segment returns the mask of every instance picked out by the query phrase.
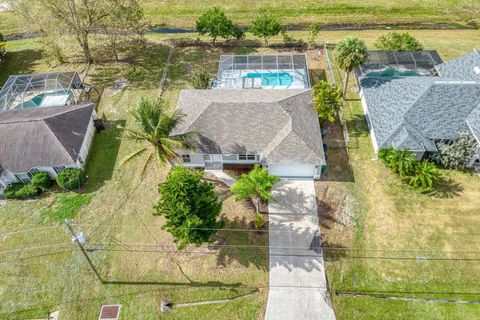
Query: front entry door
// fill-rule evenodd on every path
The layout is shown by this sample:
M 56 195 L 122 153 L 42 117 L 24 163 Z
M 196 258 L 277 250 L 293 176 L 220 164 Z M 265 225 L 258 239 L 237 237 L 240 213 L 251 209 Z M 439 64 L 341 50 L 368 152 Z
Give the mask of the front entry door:
M 222 160 L 222 156 L 217 154 L 212 154 L 211 156 L 212 162 L 221 162 Z

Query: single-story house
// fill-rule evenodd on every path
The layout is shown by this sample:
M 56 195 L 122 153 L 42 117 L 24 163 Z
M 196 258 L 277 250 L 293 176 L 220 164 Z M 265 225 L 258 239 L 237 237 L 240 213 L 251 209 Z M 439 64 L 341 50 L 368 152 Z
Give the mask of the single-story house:
M 257 163 L 268 169 L 271 174 L 283 177 L 319 178 L 323 168 L 326 164 L 318 117 L 312 106 L 312 94 L 310 89 L 232 89 L 224 88 L 220 90 L 182 90 L 176 107 L 187 116 L 171 135 L 180 134 L 193 131 L 199 134 L 196 140 L 196 152 L 181 151 L 179 161 L 189 167 L 198 167 L 208 169 L 221 169 L 225 167 L 251 166 Z
M 61 170 L 69 167 L 80 168 L 84 166 L 91 146 L 95 131 L 94 121 L 97 117 L 94 104 L 85 104 L 54 107 L 39 107 L 20 109 L 14 109 L 0 112 L 0 171 L 0 189 L 14 183 L 20 182 L 29 183 L 33 174 L 39 171 L 48 172 L 53 180 Z
M 443 63 L 435 51 L 401 52 L 387 52 L 373 51 L 368 53 L 373 57 L 356 70 L 356 74 L 360 89 L 361 101 L 369 128 L 375 151 L 390 146 L 399 149 L 411 150 L 419 160 L 427 154 L 437 152 L 436 143 L 452 141 L 460 133 L 469 133 L 480 143 L 480 54 L 476 51 L 449 62 Z M 469 160 L 469 166 L 480 165 L 480 147 L 473 158 Z

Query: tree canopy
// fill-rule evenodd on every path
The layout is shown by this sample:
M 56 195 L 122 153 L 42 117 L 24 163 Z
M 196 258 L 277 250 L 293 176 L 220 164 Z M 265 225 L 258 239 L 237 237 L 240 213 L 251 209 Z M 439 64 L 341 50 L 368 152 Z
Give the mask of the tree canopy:
M 219 7 L 213 7 L 201 15 L 196 22 L 196 29 L 199 34 L 203 35 L 208 34 L 212 39 L 212 44 L 215 45 L 217 37 L 220 37 L 224 39 L 228 39 L 232 37 L 237 39 L 241 39 L 245 36 L 243 30 L 230 19 L 226 16 L 223 10 Z
M 250 26 L 249 31 L 256 36 L 264 39 L 266 45 L 268 46 L 268 42 L 269 38 L 278 35 L 282 31 L 282 27 L 280 23 L 276 17 L 269 15 L 265 14 L 260 16 L 252 22 L 252 25 Z
M 380 36 L 375 42 L 375 47 L 380 50 L 391 51 L 410 51 L 423 50 L 423 45 L 415 38 L 411 34 L 407 32 L 401 33 L 394 31 L 387 34 Z
M 340 101 L 342 94 L 341 90 L 335 84 L 325 81 L 321 81 L 313 86 L 313 93 L 314 109 L 318 112 L 319 118 L 323 121 L 335 122 L 335 117 L 340 110 L 341 106 Z
M 242 174 L 238 181 L 233 185 L 231 190 L 235 195 L 235 200 L 240 200 L 250 198 L 254 199 L 257 215 L 259 211 L 259 205 L 261 200 L 266 201 L 272 199 L 271 191 L 275 184 L 278 182 L 279 178 L 275 176 L 270 176 L 268 170 L 260 167 L 259 165 L 255 165 L 254 169 L 247 174 Z
M 159 164 L 170 162 L 178 156 L 175 150 L 180 149 L 194 150 L 193 139 L 195 133 L 191 132 L 184 134 L 180 134 L 173 137 L 170 136 L 171 132 L 176 128 L 185 116 L 177 110 L 170 113 L 166 111 L 167 107 L 162 99 L 157 98 L 153 100 L 142 98 L 134 108 L 129 111 L 130 115 L 134 118 L 138 126 L 138 129 L 126 129 L 127 133 L 127 138 L 139 142 L 144 143 L 145 145 L 125 158 L 122 163 L 123 164 L 142 154 L 147 154 L 142 169 L 143 174 L 151 162 L 156 159 Z
M 1 63 L 4 59 L 6 55 L 6 50 L 5 41 L 4 37 L 2 33 L 0 33 L 0 61 Z
M 172 234 L 177 244 L 182 248 L 189 244 L 200 245 L 209 241 L 219 228 L 223 227 L 223 223 L 217 220 L 221 212 L 222 205 L 214 191 L 214 187 L 213 183 L 202 180 L 203 173 L 200 171 L 196 171 L 177 165 L 172 170 L 168 175 L 165 181 L 159 185 L 160 200 L 156 206 L 156 214 L 164 216 L 166 221 L 163 228 Z

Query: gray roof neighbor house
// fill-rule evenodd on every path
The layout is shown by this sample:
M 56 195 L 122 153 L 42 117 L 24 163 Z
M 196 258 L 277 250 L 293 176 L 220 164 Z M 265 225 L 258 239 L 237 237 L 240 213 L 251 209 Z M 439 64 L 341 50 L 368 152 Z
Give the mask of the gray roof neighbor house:
M 261 163 L 325 164 L 325 159 L 318 118 L 312 107 L 311 90 L 300 89 L 280 90 L 230 89 L 222 90 L 182 90 L 176 107 L 186 115 L 185 119 L 172 135 L 193 131 L 199 132 L 199 136 L 196 141 L 199 153 L 212 154 L 259 154 Z
M 3 169 L 13 172 L 26 172 L 36 166 L 56 166 L 75 165 L 80 150 L 94 110 L 94 104 L 55 107 L 22 109 L 0 112 L 0 165 Z
M 480 142 L 480 68 L 476 71 L 480 66 L 480 53 L 474 52 L 449 62 L 439 64 L 435 66 L 436 71 L 430 75 L 404 76 L 379 76 L 357 75 L 361 89 L 362 102 L 372 135 L 376 149 L 391 146 L 398 148 L 421 152 L 428 151 L 436 151 L 435 141 L 450 140 L 460 133 L 471 132 Z

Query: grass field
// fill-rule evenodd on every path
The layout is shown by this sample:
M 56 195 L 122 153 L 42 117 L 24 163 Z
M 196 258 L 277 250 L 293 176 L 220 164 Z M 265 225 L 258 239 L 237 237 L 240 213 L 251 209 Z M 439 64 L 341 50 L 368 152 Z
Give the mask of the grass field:
M 462 27 L 475 25 L 478 20 L 480 5 L 475 0 L 437 0 L 433 2 L 428 0 L 411 0 L 399 1 L 377 0 L 372 1 L 348 0 L 331 1 L 327 0 L 312 1 L 308 0 L 293 1 L 289 0 L 228 1 L 214 0 L 195 0 L 187 2 L 183 0 L 171 0 L 161 1 L 143 0 L 142 3 L 147 21 L 151 22 L 155 26 L 162 26 L 188 28 L 194 28 L 196 19 L 201 13 L 213 6 L 219 6 L 223 8 L 228 16 L 243 26 L 248 26 L 257 15 L 264 13 L 276 15 L 281 19 L 283 24 L 293 28 L 305 28 L 308 24 L 317 23 L 324 25 L 357 25 L 357 26 L 386 24 L 391 25 L 431 26 L 437 24 L 453 27 Z M 28 28 L 27 24 L 21 23 L 22 19 L 14 19 L 10 13 L 0 13 L 0 32 L 7 34 L 23 32 Z

